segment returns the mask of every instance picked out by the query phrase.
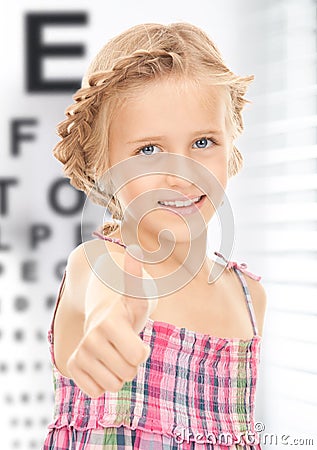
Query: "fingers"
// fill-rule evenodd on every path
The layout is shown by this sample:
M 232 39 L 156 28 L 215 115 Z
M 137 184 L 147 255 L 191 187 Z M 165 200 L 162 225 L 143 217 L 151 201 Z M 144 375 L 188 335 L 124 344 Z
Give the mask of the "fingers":
M 106 343 L 103 354 L 108 356 L 103 358 L 104 362 L 99 359 L 89 351 L 87 346 L 80 349 L 69 359 L 68 367 L 71 373 L 76 379 L 76 384 L 80 383 L 80 386 L 86 393 L 89 389 L 89 393 L 93 392 L 94 396 L 106 391 L 115 392 L 121 389 L 123 385 L 126 381 L 130 381 L 134 379 L 137 373 L 137 366 L 132 366 L 125 361 L 112 347 L 111 351 L 111 345 Z
M 150 355 L 150 348 L 137 334 L 143 329 L 149 313 L 150 305 L 144 290 L 143 270 L 142 252 L 138 246 L 128 246 L 132 254 L 128 251 L 124 254 L 123 272 L 124 282 L 124 294 L 119 295 L 107 292 L 101 283 L 93 283 L 86 295 L 87 312 L 84 335 L 76 349 L 68 360 L 67 367 L 75 383 L 85 392 L 92 397 L 97 397 L 106 391 L 116 392 L 120 390 L 125 382 L 133 379 L 137 374 L 138 366 L 144 362 Z M 98 261 L 102 265 L 103 261 Z
M 118 328 L 118 321 L 114 320 L 116 315 L 114 313 L 105 324 L 104 322 L 105 327 L 103 331 L 104 335 L 111 344 L 120 354 L 124 360 L 133 366 L 139 365 L 147 359 L 150 351 L 150 347 L 142 341 L 142 339 L 136 334 L 134 329 L 128 319 L 124 320 L 122 315 L 121 318 L 121 322 Z
M 103 325 L 88 334 L 82 341 L 78 347 L 68 360 L 67 368 L 75 382 L 84 392 L 93 397 L 97 397 L 106 391 L 116 392 L 120 390 L 125 382 L 133 380 L 137 374 L 138 366 L 148 358 L 149 352 L 145 347 L 149 348 L 135 333 L 129 325 L 123 328 L 125 332 L 120 332 L 119 328 L 103 323 Z
M 93 398 L 97 398 L 102 395 L 106 391 L 102 387 L 97 384 L 90 375 L 83 371 L 78 365 L 74 365 L 71 358 L 70 358 L 67 366 L 68 370 L 76 384 L 85 394 Z

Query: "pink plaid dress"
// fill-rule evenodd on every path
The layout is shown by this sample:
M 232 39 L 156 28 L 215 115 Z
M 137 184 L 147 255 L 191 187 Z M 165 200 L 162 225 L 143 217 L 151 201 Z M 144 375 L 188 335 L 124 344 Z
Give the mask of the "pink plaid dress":
M 254 417 L 256 383 L 260 358 L 261 337 L 258 333 L 251 298 L 243 272 L 258 281 L 262 278 L 246 271 L 246 265 L 228 261 L 220 254 L 214 253 L 225 260 L 229 269 L 234 269 L 242 284 L 254 331 L 253 337 L 247 340 L 236 338 L 223 338 L 196 332 L 167 323 L 149 319 L 139 335 L 151 348 L 151 355 L 140 367 L 134 380 L 125 383 L 119 392 L 106 392 L 98 398 L 91 398 L 80 390 L 72 380 L 63 376 L 56 368 L 53 350 L 53 323 L 66 276 L 65 270 L 60 287 L 52 322 L 48 335 L 53 371 L 55 398 L 54 419 L 48 426 L 48 432 L 42 450 L 100 450 L 104 449 L 185 450 L 197 449 L 230 450 L 261 450 L 260 439 Z M 93 235 L 126 246 L 121 242 L 94 231 Z

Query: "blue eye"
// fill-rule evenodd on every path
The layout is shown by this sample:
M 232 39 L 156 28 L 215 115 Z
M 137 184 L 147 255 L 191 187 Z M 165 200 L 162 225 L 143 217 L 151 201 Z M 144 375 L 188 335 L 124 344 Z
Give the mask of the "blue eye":
M 150 156 L 154 154 L 155 149 L 159 150 L 159 153 L 161 150 L 155 145 L 150 143 L 146 145 L 137 149 L 135 153 L 135 155 L 137 155 Z M 213 139 L 204 137 L 195 141 L 194 145 L 192 146 L 195 148 L 203 149 L 208 148 L 212 146 L 212 144 L 215 145 L 216 143 Z M 208 143 L 209 140 L 209 145 Z
M 143 155 L 152 155 L 153 153 L 153 149 L 155 148 L 159 148 L 151 144 L 149 144 L 143 147 L 138 149 L 136 153 L 136 154 L 140 154 L 140 152 L 144 151 Z
M 195 141 L 195 144 L 194 145 L 198 143 L 198 146 L 194 148 L 207 148 L 211 146 L 210 145 L 207 147 L 208 140 L 209 141 L 213 143 L 215 142 L 212 139 L 204 137 L 205 138 L 198 139 L 200 140 Z

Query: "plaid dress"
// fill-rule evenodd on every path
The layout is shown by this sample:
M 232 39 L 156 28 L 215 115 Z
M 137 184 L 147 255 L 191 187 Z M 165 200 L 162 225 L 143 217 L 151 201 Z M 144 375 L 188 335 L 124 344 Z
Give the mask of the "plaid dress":
M 228 261 L 219 253 L 214 253 L 226 261 L 228 268 L 233 268 L 241 281 L 254 331 L 253 337 L 247 340 L 236 338 L 223 338 L 200 333 L 148 318 L 145 327 L 138 335 L 151 347 L 150 356 L 139 368 L 136 378 L 125 383 L 119 392 L 106 392 L 98 398 L 91 398 L 80 390 L 72 380 L 63 376 L 56 368 L 53 349 L 53 323 L 66 276 L 65 270 L 60 287 L 52 322 L 48 335 L 53 371 L 55 398 L 54 417 L 52 423 L 48 425 L 48 432 L 42 450 L 104 450 L 108 449 L 199 450 L 261 450 L 260 439 L 254 417 L 256 383 L 260 356 L 261 337 L 258 333 L 251 298 L 242 271 L 258 281 L 262 278 L 246 271 L 246 265 Z M 94 232 L 93 235 L 124 245 L 119 241 Z

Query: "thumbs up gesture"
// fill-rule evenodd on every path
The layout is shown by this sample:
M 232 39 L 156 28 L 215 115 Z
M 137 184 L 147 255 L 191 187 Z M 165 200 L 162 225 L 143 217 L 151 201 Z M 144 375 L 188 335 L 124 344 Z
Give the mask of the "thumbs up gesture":
M 157 305 L 157 289 L 153 278 L 148 275 L 148 280 L 150 284 L 151 297 L 155 296 L 156 298 L 148 300 L 146 297 L 145 281 L 143 277 L 143 272 L 146 273 L 141 262 L 133 258 L 127 251 L 124 258 L 124 283 L 126 295 L 122 296 L 121 299 L 127 310 L 130 317 L 130 322 L 134 330 L 138 333 L 143 330 L 144 327 L 148 318 Z M 134 255 L 141 259 L 143 255 L 139 246 L 133 246 L 128 247 L 134 250 Z M 136 298 L 128 295 L 132 291 L 137 293 L 135 294 L 142 298 Z
M 157 289 L 154 281 L 150 276 L 146 286 L 143 276 L 143 263 L 135 258 L 129 253 L 129 249 L 133 250 L 134 255 L 138 258 L 142 257 L 141 249 L 137 246 L 129 246 L 124 255 L 123 266 L 124 288 L 124 294 L 119 294 L 106 287 L 95 274 L 91 275 L 86 292 L 86 304 L 90 301 L 95 305 L 86 318 L 83 337 L 74 351 L 69 358 L 67 364 L 67 369 L 74 381 L 81 390 L 91 397 L 99 397 L 106 391 L 116 392 L 120 390 L 125 382 L 133 380 L 137 374 L 138 368 L 150 355 L 150 347 L 142 341 L 138 334 L 144 327 L 149 316 L 157 305 Z M 146 288 L 149 284 L 151 293 L 147 297 Z M 105 262 L 102 257 L 98 259 L 98 264 Z

